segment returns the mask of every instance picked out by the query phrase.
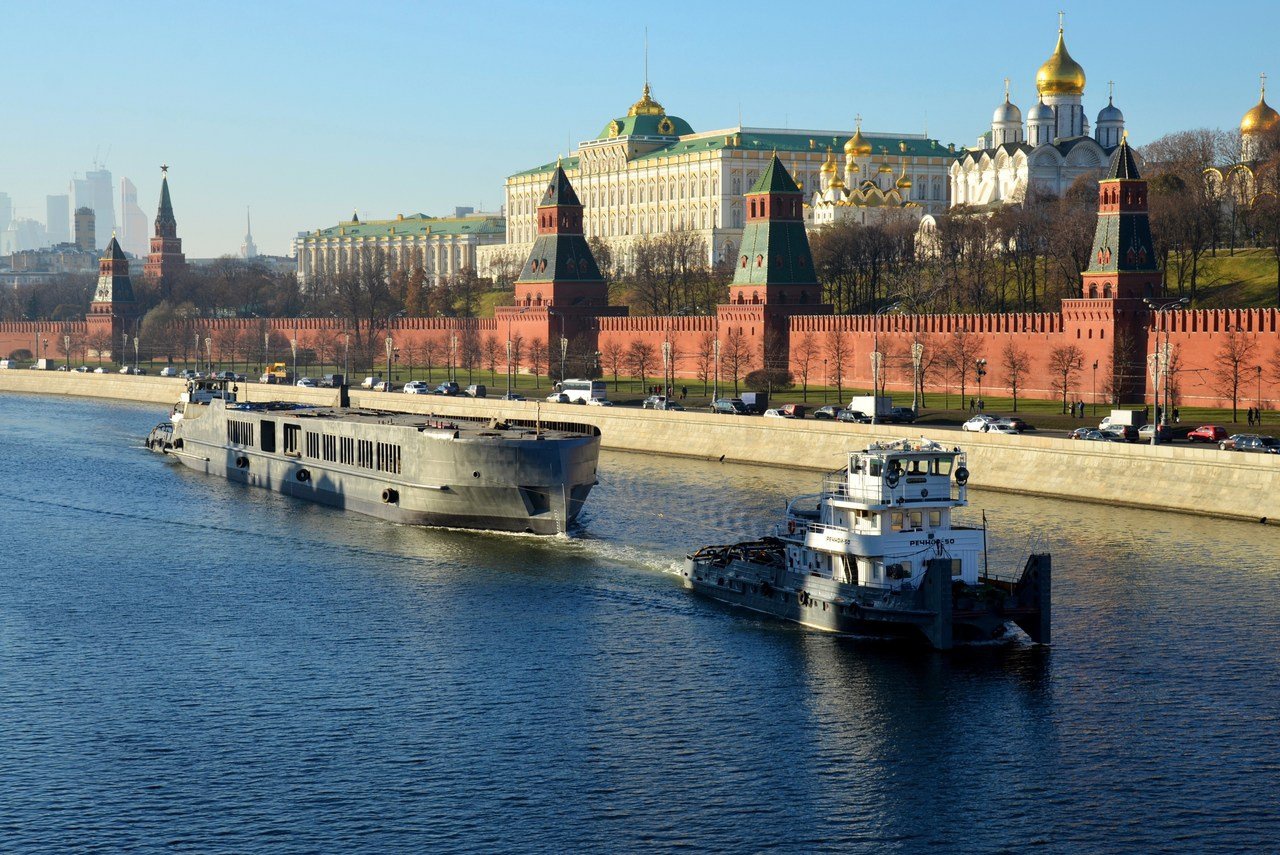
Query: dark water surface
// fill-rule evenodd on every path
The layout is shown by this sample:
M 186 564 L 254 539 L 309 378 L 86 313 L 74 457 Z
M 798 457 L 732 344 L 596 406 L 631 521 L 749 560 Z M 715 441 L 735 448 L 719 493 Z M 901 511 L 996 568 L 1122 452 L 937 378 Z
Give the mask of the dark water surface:
M 196 475 L 141 450 L 139 441 L 163 413 L 156 407 L 0 395 L 0 851 L 385 852 L 626 851 L 630 850 L 895 852 L 1276 851 L 1280 844 L 1280 572 L 1277 528 L 981 493 L 993 523 L 993 561 L 1014 568 L 1033 545 L 1055 552 L 1055 646 L 1049 652 L 1019 644 L 936 653 L 869 640 L 826 636 L 732 611 L 684 593 L 669 573 L 689 547 L 726 539 L 772 520 L 789 494 L 814 490 L 814 474 L 606 453 L 579 541 L 402 528 Z

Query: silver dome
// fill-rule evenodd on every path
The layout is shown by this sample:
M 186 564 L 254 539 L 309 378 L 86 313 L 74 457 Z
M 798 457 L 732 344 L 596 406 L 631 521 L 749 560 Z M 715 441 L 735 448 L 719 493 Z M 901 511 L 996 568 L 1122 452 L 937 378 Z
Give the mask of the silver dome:
M 1020 125 L 1022 122 L 1022 115 L 1019 108 L 1007 100 L 997 107 L 993 114 L 992 125 L 1011 124 L 1016 124 Z
M 1122 112 L 1110 102 L 1100 111 L 1097 117 L 1097 124 L 1100 125 L 1107 122 L 1121 123 L 1125 122 Z
M 1028 113 L 1028 122 L 1051 122 L 1055 119 L 1053 109 L 1042 101 L 1038 101 L 1036 105 L 1032 107 Z

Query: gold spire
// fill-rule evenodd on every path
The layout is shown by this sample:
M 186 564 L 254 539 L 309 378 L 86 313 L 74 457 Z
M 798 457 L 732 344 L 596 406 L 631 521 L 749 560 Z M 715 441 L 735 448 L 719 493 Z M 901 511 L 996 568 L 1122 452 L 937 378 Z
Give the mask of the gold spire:
M 661 104 L 652 99 L 649 85 L 646 81 L 643 88 L 642 98 L 633 104 L 628 111 L 628 116 L 639 116 L 643 115 L 658 116 L 665 116 L 665 110 Z
M 1057 43 L 1052 55 L 1039 69 L 1036 76 L 1036 84 L 1038 92 L 1043 95 L 1054 94 L 1081 95 L 1084 91 L 1086 80 L 1084 69 L 1070 56 L 1065 45 L 1061 16 Z
M 837 171 L 837 164 L 831 146 L 827 146 L 827 157 L 821 167 L 822 174 L 835 174 Z
M 907 177 L 906 168 L 906 160 L 903 158 L 901 173 L 896 183 L 897 188 L 907 189 L 912 187 L 913 183 L 910 178 Z
M 1280 125 L 1280 114 L 1265 102 L 1265 93 L 1266 75 L 1264 72 L 1260 77 L 1261 81 L 1259 102 L 1244 115 L 1240 125 L 1241 134 L 1251 134 L 1264 133 L 1271 130 Z

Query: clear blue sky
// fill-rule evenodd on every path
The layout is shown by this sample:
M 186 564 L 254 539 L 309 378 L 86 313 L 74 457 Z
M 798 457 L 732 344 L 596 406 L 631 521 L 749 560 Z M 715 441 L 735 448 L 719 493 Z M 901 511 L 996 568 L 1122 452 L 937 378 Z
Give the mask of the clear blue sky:
M 19 215 L 44 219 L 44 195 L 65 192 L 69 177 L 90 167 L 96 150 L 116 177 L 132 177 L 149 218 L 154 216 L 161 162 L 168 162 L 179 229 L 189 255 L 200 257 L 236 251 L 242 239 L 244 207 L 253 206 L 256 241 L 264 252 L 285 254 L 295 231 L 334 224 L 356 208 L 367 218 L 414 212 L 448 214 L 456 204 L 497 208 L 505 175 L 554 158 L 574 141 L 592 137 L 639 96 L 643 72 L 643 29 L 649 27 L 653 96 L 699 131 L 736 125 L 739 105 L 746 125 L 849 129 L 860 112 L 869 131 L 920 132 L 965 146 L 986 128 L 1009 75 L 1015 102 L 1027 110 L 1034 101 L 1034 72 L 1054 47 L 1058 8 L 1065 8 L 1068 48 L 1089 76 L 1084 106 L 1091 117 L 1105 104 L 1107 80 L 1112 79 L 1135 143 L 1189 127 L 1233 127 L 1257 99 L 1258 72 L 1268 70 L 1280 105 L 1280 5 L 1272 0 L 1213 4 L 1182 2 L 1027 2 L 1010 6 L 917 1 L 908 4 L 647 2 L 518 3 L 308 2 L 130 3 L 40 3 L 6 5 L 0 65 L 9 84 L 0 91 L 0 189 L 13 196 Z

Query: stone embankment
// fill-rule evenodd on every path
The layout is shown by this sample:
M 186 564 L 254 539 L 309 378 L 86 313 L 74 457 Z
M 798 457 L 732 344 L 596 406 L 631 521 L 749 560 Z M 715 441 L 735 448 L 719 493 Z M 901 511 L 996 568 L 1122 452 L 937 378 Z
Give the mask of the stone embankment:
M 825 471 L 842 466 L 842 453 L 865 446 L 871 439 L 929 438 L 948 445 L 961 444 L 968 453 L 973 487 L 1110 504 L 1280 523 L 1280 456 L 1226 453 L 1213 447 L 1159 446 L 1080 442 L 1030 435 L 1016 437 L 903 427 L 721 416 L 692 412 L 669 413 L 617 407 L 602 408 L 555 404 L 378 393 L 352 389 L 352 405 L 442 415 L 571 420 L 599 426 L 604 447 L 617 450 Z M 169 378 L 0 370 L 0 391 L 83 396 L 156 403 L 159 415 L 180 396 L 182 381 Z M 336 390 L 242 384 L 241 398 L 331 404 L 336 401 Z

